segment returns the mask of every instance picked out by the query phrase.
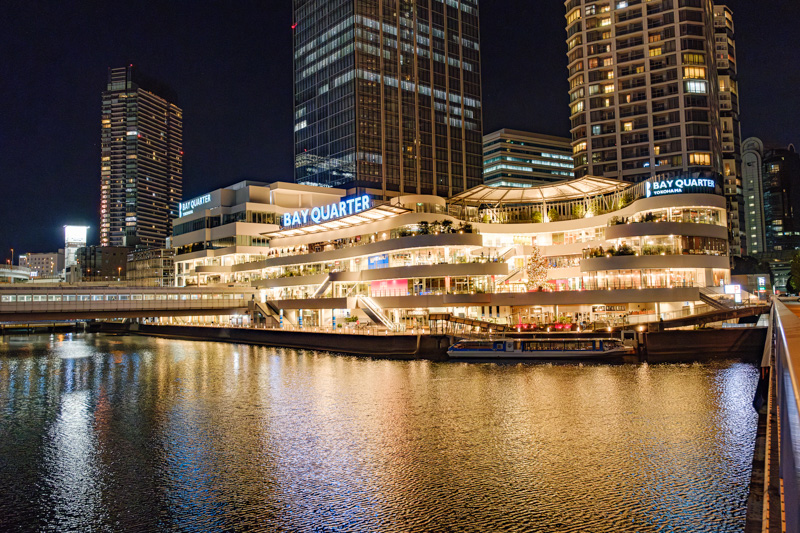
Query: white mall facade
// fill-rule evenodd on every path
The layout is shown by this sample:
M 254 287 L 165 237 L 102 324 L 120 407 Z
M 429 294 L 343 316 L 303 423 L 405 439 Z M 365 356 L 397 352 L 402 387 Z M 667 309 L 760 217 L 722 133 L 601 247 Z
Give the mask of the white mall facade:
M 269 323 L 331 327 L 355 320 L 402 328 L 424 323 L 432 312 L 508 324 L 546 323 L 555 321 L 629 323 L 691 310 L 701 304 L 701 293 L 730 282 L 725 202 L 718 180 L 704 175 L 649 179 L 636 185 L 606 178 L 586 177 L 554 185 L 522 189 L 479 186 L 449 199 L 427 195 L 402 196 L 379 203 L 364 196 L 346 197 L 343 190 L 294 184 L 242 182 L 183 203 L 181 217 L 173 221 L 176 286 L 250 286 L 260 289 L 259 309 Z M 533 249 L 537 247 L 547 280 L 527 280 Z

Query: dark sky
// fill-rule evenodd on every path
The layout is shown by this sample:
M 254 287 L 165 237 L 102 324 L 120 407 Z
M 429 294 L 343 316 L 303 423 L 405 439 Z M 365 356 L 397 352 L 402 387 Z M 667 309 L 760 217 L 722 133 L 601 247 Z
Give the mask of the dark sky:
M 291 178 L 292 158 L 291 0 L 234 1 L 168 0 L 45 2 L 34 0 L 5 0 L 0 11 L 0 176 L 0 260 L 29 251 L 51 251 L 63 245 L 63 224 L 91 225 L 89 240 L 95 244 L 98 238 L 100 105 L 108 68 L 134 63 L 144 72 L 174 87 L 184 112 L 184 199 L 248 178 L 266 181 Z M 507 127 L 567 136 L 568 132 L 564 7 L 559 0 L 480 0 L 484 120 L 485 132 Z M 771 143 L 800 142 L 800 32 L 796 31 L 800 8 L 798 0 L 731 0 L 737 32 L 743 137 L 755 135 Z

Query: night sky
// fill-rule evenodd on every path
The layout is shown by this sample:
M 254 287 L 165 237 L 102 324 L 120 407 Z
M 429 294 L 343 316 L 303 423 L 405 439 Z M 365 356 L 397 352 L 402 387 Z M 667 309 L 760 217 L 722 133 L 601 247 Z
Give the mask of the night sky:
M 0 34 L 0 180 L 0 261 L 5 262 L 13 246 L 16 253 L 54 251 L 63 245 L 63 224 L 90 225 L 89 241 L 98 243 L 101 93 L 105 87 L 108 68 L 134 63 L 142 71 L 174 87 L 184 114 L 184 199 L 246 179 L 265 181 L 292 179 L 292 95 L 291 0 L 248 1 L 170 0 L 51 2 L 5 0 L 0 15 L 3 30 Z M 563 2 L 556 0 L 480 0 L 484 123 L 484 132 L 506 127 L 566 136 L 569 130 Z M 757 135 L 768 143 L 800 143 L 800 32 L 796 32 L 800 3 L 796 0 L 728 1 L 734 11 L 738 57 L 743 137 Z

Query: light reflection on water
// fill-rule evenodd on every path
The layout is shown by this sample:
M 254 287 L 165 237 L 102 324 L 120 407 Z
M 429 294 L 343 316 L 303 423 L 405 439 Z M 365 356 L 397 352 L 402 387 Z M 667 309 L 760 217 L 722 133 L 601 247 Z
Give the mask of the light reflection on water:
M 386 361 L 242 345 L 88 335 L 0 339 L 0 529 L 107 530 L 474 531 L 742 531 L 756 419 L 750 404 L 758 374 L 754 366 L 733 362 L 685 365 L 509 365 Z

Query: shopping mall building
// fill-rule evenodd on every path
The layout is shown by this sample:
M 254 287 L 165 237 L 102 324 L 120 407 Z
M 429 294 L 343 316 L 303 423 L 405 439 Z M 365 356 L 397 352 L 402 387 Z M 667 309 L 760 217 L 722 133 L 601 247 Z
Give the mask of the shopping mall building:
M 730 281 L 725 203 L 718 180 L 705 175 L 650 179 L 636 184 L 591 176 L 536 188 L 477 187 L 451 198 L 423 195 L 401 196 L 382 203 L 365 196 L 346 196 L 343 190 L 294 184 L 243 182 L 182 203 L 180 217 L 174 221 L 175 274 L 177 286 L 242 285 L 260 287 L 262 313 L 269 322 L 327 326 L 360 320 L 407 326 L 426 321 L 429 313 L 450 313 L 456 316 L 513 324 L 552 322 L 560 318 L 588 322 L 595 321 L 632 320 L 640 315 L 663 316 L 700 306 L 703 293 Z

